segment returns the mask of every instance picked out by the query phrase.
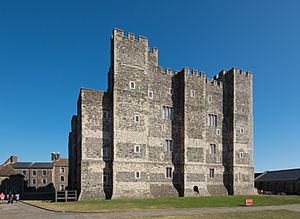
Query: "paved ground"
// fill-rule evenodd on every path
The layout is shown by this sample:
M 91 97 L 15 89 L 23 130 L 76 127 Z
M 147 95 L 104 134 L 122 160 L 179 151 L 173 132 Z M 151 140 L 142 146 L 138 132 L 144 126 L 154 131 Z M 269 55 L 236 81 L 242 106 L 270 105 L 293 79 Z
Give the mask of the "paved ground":
M 22 203 L 15 203 L 10 205 L 6 204 L 0 204 L 0 217 L 5 219 L 6 218 L 15 219 L 13 218 L 23 219 L 32 218 L 36 219 L 43 218 L 47 219 L 68 218 L 73 218 L 77 219 L 86 218 L 128 218 L 133 217 L 154 216 L 171 215 L 194 214 L 204 213 L 223 212 L 234 212 L 268 210 L 277 210 L 282 209 L 296 211 L 300 212 L 300 204 L 273 206 L 250 207 L 218 208 L 195 208 L 191 209 L 171 210 L 158 210 L 138 212 L 130 212 L 102 213 L 78 213 L 58 212 L 54 212 L 45 210 Z

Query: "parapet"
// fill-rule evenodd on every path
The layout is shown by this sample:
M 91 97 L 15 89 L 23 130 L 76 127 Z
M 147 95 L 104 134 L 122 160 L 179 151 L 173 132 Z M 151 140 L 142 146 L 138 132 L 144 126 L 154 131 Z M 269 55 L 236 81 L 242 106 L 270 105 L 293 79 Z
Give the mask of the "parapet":
M 132 41 L 134 41 L 139 42 L 148 47 L 148 39 L 146 37 L 139 35 L 137 39 L 135 39 L 135 34 L 130 32 L 128 32 L 127 37 L 125 35 L 123 30 L 116 28 L 114 28 L 113 31 L 113 37 L 117 36 L 126 38 Z
M 234 74 L 237 74 L 241 76 L 245 76 L 251 78 L 252 78 L 253 74 L 251 72 L 239 69 L 235 67 L 232 69 L 230 70 L 233 71 Z

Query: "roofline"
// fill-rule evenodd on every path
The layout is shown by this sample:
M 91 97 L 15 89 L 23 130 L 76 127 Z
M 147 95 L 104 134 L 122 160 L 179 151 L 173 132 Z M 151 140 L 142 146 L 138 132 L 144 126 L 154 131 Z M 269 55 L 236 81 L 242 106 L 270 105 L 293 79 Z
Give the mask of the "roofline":
M 267 173 L 269 173 L 269 171 L 266 171 L 264 172 L 255 178 L 254 180 L 256 180 L 263 176 Z

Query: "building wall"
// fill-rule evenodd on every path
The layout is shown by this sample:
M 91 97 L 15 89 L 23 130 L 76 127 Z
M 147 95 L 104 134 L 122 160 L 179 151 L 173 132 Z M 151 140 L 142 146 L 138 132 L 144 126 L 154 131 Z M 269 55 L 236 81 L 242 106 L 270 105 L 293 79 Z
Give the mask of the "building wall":
M 81 199 L 111 197 L 116 198 L 203 195 L 226 194 L 244 194 L 253 192 L 253 155 L 252 128 L 253 124 L 252 105 L 252 75 L 234 69 L 228 72 L 223 71 L 212 80 L 206 78 L 206 74 L 185 68 L 181 71 L 163 70 L 158 65 L 158 49 L 149 50 L 147 38 L 140 36 L 136 39 L 131 32 L 125 37 L 122 30 L 114 29 L 111 41 L 111 66 L 109 72 L 109 85 L 108 92 L 104 92 L 82 89 L 80 94 L 77 127 L 76 132 L 81 134 L 81 142 L 77 141 L 80 149 L 76 166 L 81 165 L 81 176 L 77 186 L 81 188 Z M 172 107 L 174 117 L 170 120 L 162 118 L 162 107 Z M 217 115 L 217 126 L 208 126 L 208 114 Z M 102 159 L 100 151 L 106 144 L 109 149 L 108 160 Z M 173 146 L 173 151 L 166 151 L 166 140 L 172 140 Z M 103 121 L 101 115 L 104 110 L 109 112 L 108 121 Z M 172 168 L 173 178 L 166 177 L 166 168 Z M 103 185 L 101 176 L 107 175 L 109 180 L 106 186 Z M 210 144 L 216 145 L 215 153 L 210 153 Z M 139 145 L 140 149 L 138 153 L 134 151 L 135 145 Z M 214 177 L 209 176 L 210 169 L 214 169 Z M 135 116 L 139 116 L 139 122 L 134 122 Z M 132 82 L 136 85 L 133 89 L 129 86 Z M 243 152 L 242 158 L 238 156 Z M 71 137 L 73 142 L 76 137 Z M 148 95 L 152 92 L 153 96 Z
M 32 169 L 25 168 L 21 169 L 15 169 L 16 172 L 24 176 L 24 191 L 45 191 L 49 192 L 50 191 L 54 191 L 53 176 L 53 169 Z M 46 181 L 46 183 L 43 183 L 43 179 L 47 180 Z M 36 173 L 36 175 L 33 174 L 34 170 Z M 46 174 L 44 176 L 44 170 Z M 33 183 L 33 180 L 35 180 L 35 183 Z

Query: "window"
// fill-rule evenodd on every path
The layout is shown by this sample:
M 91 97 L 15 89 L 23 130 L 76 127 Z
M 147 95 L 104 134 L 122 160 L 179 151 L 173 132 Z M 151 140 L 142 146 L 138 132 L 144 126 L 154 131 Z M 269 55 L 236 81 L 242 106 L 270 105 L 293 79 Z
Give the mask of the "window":
M 239 152 L 239 157 L 241 160 L 244 156 L 243 152 Z
M 165 125 L 163 123 L 161 126 L 161 130 L 164 131 L 165 131 Z
M 217 129 L 216 132 L 217 135 L 220 135 L 221 132 L 220 129 Z
M 193 99 L 195 96 L 195 90 L 191 90 L 191 93 L 190 95 Z
M 32 171 L 32 175 L 35 176 L 36 176 L 36 171 L 34 171 L 36 170 Z
M 148 97 L 151 99 L 153 99 L 153 91 L 148 91 Z
M 172 120 L 173 116 L 173 108 L 168 106 L 163 106 L 162 109 L 162 119 L 168 120 Z
M 103 147 L 102 150 L 102 156 L 104 157 L 108 157 L 108 151 L 107 147 Z
M 240 128 L 240 133 L 243 134 L 244 132 L 244 128 Z
M 36 184 L 36 179 L 32 179 L 32 184 Z
M 60 167 L 60 173 L 64 173 L 64 167 Z
M 102 119 L 106 121 L 107 119 L 108 121 L 108 112 L 107 111 L 103 111 L 102 114 Z
M 214 178 L 215 177 L 215 173 L 214 169 L 209 169 L 209 178 Z
M 134 153 L 140 153 L 140 145 L 135 145 L 134 148 Z
M 61 176 L 60 179 L 62 181 L 64 181 L 64 176 Z
M 102 176 L 102 180 L 103 184 L 107 184 L 108 182 L 108 175 L 107 174 L 103 174 Z
M 172 178 L 172 168 L 171 167 L 167 167 L 166 170 L 166 178 Z
M 134 81 L 130 81 L 129 84 L 129 88 L 131 89 L 135 89 L 135 82 Z
M 217 127 L 217 115 L 212 114 L 208 114 L 208 126 L 215 127 Z
M 64 185 L 60 185 L 60 191 L 64 191 Z
M 137 171 L 136 173 L 135 171 L 135 177 L 136 179 L 140 179 L 141 177 L 141 172 Z
M 173 92 L 172 89 L 173 88 L 169 88 L 169 93 L 171 96 Z
M 47 183 L 47 179 L 42 179 L 42 184 L 46 184 Z
M 26 171 L 24 169 L 23 171 L 23 175 L 26 175 Z
M 173 144 L 172 140 L 168 139 L 166 139 L 165 142 L 165 150 L 170 152 L 173 151 Z
M 210 144 L 210 151 L 209 149 L 210 154 L 216 154 L 216 145 L 214 144 Z
M 135 115 L 134 117 L 134 121 L 135 123 L 139 123 L 140 121 L 140 116 L 139 115 Z
M 43 170 L 43 174 L 44 176 L 47 175 L 47 171 L 45 170 Z
M 208 102 L 211 103 L 212 101 L 212 96 L 210 95 L 208 95 Z

